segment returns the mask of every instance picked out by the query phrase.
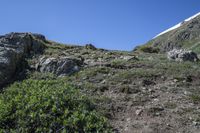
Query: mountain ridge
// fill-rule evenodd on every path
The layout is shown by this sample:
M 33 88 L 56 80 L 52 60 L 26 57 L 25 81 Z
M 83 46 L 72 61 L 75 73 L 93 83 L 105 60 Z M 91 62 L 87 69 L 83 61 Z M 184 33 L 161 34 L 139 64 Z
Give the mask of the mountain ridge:
M 180 23 L 174 27 L 170 28 L 167 30 L 159 34 L 154 38 L 145 44 L 138 47 L 150 47 L 159 49 L 160 52 L 166 52 L 175 49 L 186 49 L 191 50 L 195 52 L 200 53 L 200 16 L 198 12 L 197 14 L 185 20 L 185 21 Z
M 200 12 L 199 12 L 194 15 L 186 19 L 179 23 L 164 31 L 160 33 L 154 37 L 153 38 L 153 39 L 168 32 L 175 29 L 179 28 L 182 24 L 191 20 L 200 15 Z

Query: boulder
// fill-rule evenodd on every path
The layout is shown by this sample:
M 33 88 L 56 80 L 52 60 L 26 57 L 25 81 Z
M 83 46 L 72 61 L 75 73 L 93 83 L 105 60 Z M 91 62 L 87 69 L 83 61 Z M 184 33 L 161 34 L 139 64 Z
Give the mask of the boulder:
M 186 50 L 181 49 L 177 50 L 179 49 L 175 49 L 171 51 L 170 51 L 167 53 L 168 59 L 178 61 L 190 61 L 195 62 L 199 60 L 197 54 L 194 52 Z
M 86 49 L 95 50 L 97 49 L 94 45 L 90 44 L 86 44 L 85 47 Z
M 68 57 L 57 57 L 59 58 L 51 57 L 44 57 L 40 58 L 38 65 L 37 63 L 36 65 L 36 70 L 40 71 L 41 72 L 45 72 L 52 73 L 58 76 L 64 76 L 69 75 L 80 70 L 80 68 L 83 63 L 81 59 L 72 58 Z
M 22 63 L 24 59 L 24 57 L 29 56 L 32 52 L 32 54 L 36 54 L 42 52 L 45 47 L 44 44 L 45 37 L 41 35 L 37 34 L 25 33 L 11 33 L 3 36 L 0 36 L 0 87 L 6 84 L 11 81 L 15 76 L 16 72 L 20 69 L 21 69 Z
M 133 61 L 140 60 L 135 56 L 120 56 L 120 60 L 121 59 L 128 61 Z

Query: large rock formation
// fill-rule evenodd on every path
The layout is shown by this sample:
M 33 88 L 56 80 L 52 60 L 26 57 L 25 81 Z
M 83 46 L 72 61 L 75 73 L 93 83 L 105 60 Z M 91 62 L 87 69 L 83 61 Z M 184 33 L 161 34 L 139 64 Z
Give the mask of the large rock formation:
M 61 76 L 65 76 L 73 73 L 79 71 L 80 68 L 83 63 L 81 60 L 75 58 L 63 57 L 56 58 L 54 57 L 42 57 L 36 65 L 36 70 L 38 70 L 38 71 L 46 73 L 46 72 L 56 74 L 54 75 Z
M 173 50 L 168 52 L 168 59 L 178 61 L 190 61 L 194 62 L 199 60 L 197 54 L 191 51 L 184 50 L 180 49 L 180 50 L 175 49 Z
M 2 36 L 0 36 L 0 86 L 1 86 L 9 82 L 14 78 L 17 71 L 21 69 L 22 63 L 24 59 L 24 57 L 28 56 L 32 54 L 37 54 L 42 52 L 45 47 L 44 44 L 45 38 L 43 35 L 27 33 L 12 33 Z

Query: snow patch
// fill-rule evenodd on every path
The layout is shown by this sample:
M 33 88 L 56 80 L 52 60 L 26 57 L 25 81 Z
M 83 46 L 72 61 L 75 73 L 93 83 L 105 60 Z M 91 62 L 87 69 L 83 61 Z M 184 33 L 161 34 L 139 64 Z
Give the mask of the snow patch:
M 200 12 L 194 15 L 189 18 L 185 19 L 183 22 L 179 23 L 176 25 L 162 32 L 154 37 L 153 39 L 166 33 L 175 29 L 180 28 L 178 27 L 183 26 L 181 25 L 185 22 L 187 22 L 195 18 L 200 15 Z
M 155 38 L 164 34 L 175 29 L 179 28 L 182 24 L 183 23 L 180 23 L 162 32 L 154 37 Z
M 200 12 L 191 17 L 185 20 L 185 21 L 189 21 L 195 18 L 200 15 Z

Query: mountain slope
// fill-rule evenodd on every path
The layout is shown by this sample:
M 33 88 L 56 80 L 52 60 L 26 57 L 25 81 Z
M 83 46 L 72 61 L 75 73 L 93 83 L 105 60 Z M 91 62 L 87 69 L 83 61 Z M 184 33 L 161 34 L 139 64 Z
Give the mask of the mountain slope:
M 64 45 L 47 40 L 43 35 L 27 33 L 12 33 L 0 37 L 0 84 L 4 85 L 0 89 L 0 132 L 67 132 L 71 133 L 78 132 L 82 133 L 99 132 L 131 133 L 135 132 L 162 133 L 186 132 L 184 133 L 200 132 L 200 113 L 199 109 L 200 105 L 200 62 L 179 62 L 169 61 L 165 54 L 159 53 L 151 53 L 113 51 L 95 48 L 93 45 L 80 46 Z
M 192 50 L 198 53 L 200 53 L 200 13 L 197 13 L 197 14 L 191 17 L 176 25 L 161 33 L 156 36 L 146 44 L 146 45 L 156 48 L 154 47 L 158 48 L 163 52 L 171 50 L 175 48 L 183 48 Z

